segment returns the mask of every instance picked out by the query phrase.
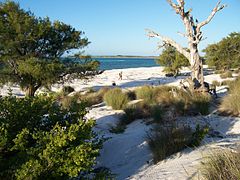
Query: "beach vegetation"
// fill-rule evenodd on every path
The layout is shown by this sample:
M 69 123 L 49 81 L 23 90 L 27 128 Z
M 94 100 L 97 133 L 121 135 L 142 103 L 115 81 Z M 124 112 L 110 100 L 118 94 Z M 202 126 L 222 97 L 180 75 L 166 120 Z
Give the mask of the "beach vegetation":
M 51 97 L 42 96 L 19 98 L 9 96 L 0 98 L 0 179 L 67 179 L 75 177 L 83 177 L 89 173 L 91 173 L 95 164 L 95 160 L 99 153 L 99 149 L 101 148 L 102 140 L 98 138 L 91 128 L 95 125 L 95 120 L 90 120 L 86 121 L 84 118 L 87 112 L 84 103 L 73 103 L 67 110 L 63 107 Z
M 186 126 L 180 126 L 178 127 L 173 124 L 167 124 L 164 126 L 160 125 L 156 125 L 151 133 L 148 133 L 147 137 L 149 146 L 152 152 L 153 156 L 153 162 L 156 163 L 167 158 L 168 157 L 174 154 L 183 150 L 188 147 L 195 147 L 200 145 L 205 136 L 208 132 L 208 128 L 204 127 L 200 129 L 200 125 L 196 126 L 196 130 L 194 132 L 190 127 Z
M 238 32 L 235 32 L 231 33 L 220 41 L 216 43 L 209 45 L 204 49 L 206 62 L 210 67 L 214 67 L 218 70 L 225 70 L 223 71 L 229 70 L 232 68 L 239 68 L 240 66 L 240 33 Z
M 41 18 L 37 17 L 30 11 L 26 11 L 20 8 L 19 4 L 12 1 L 0 2 L 0 53 L 0 80 L 1 84 L 12 83 L 20 86 L 27 96 L 34 96 L 37 90 L 42 87 L 47 87 L 49 90 L 51 85 L 55 83 L 69 81 L 75 78 L 82 78 L 95 74 L 90 72 L 95 72 L 99 65 L 98 61 L 94 61 L 88 56 L 83 56 L 78 53 L 71 58 L 70 60 L 62 57 L 62 56 L 75 49 L 81 49 L 87 46 L 89 43 L 88 39 L 84 36 L 84 32 L 76 30 L 75 28 L 62 22 L 57 21 L 51 22 L 49 18 Z
M 224 97 L 223 98 L 222 102 L 221 102 L 219 110 L 224 114 L 228 114 L 237 116 L 240 115 L 240 82 L 240 78 L 239 78 L 234 81 L 235 82 L 230 83 L 229 88 L 229 93 Z
M 115 89 L 111 89 L 104 94 L 104 100 L 108 106 L 110 106 L 115 110 L 121 110 L 125 108 L 125 106 L 126 108 L 129 101 L 130 101 L 126 93 L 122 92 L 123 91 L 119 88 L 113 88 Z
M 158 65 L 164 66 L 164 71 L 167 73 L 171 73 L 175 76 L 179 75 L 180 69 L 183 67 L 187 67 L 190 65 L 188 60 L 185 56 L 180 53 L 172 46 L 168 46 L 170 45 L 166 46 L 165 46 L 161 54 L 156 61 Z
M 232 150 L 228 149 L 222 150 L 223 149 L 219 150 L 215 150 L 215 151 L 210 153 L 207 157 L 205 157 L 201 165 L 201 174 L 203 178 L 207 180 L 211 179 L 222 180 L 236 180 L 240 178 L 240 152 L 237 150 Z

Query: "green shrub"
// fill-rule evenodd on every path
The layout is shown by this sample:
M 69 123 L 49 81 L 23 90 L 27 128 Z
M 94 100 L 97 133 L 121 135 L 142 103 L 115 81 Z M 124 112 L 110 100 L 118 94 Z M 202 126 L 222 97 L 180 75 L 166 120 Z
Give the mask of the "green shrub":
M 108 106 L 112 106 L 113 109 L 118 110 L 124 109 L 127 105 L 127 104 L 129 101 L 129 100 L 128 96 L 124 93 L 122 91 L 120 88 L 116 88 L 112 89 L 105 93 L 104 98 L 104 100 Z
M 230 71 L 226 71 L 228 72 L 224 72 L 223 74 L 220 74 L 220 77 L 223 79 L 228 78 L 232 78 L 233 76 L 232 77 L 232 72 Z
M 220 106 L 220 111 L 227 114 L 236 115 L 236 116 L 240 115 L 240 82 L 240 78 L 239 78 L 233 82 L 229 86 L 229 94 L 223 98 L 223 99 Z
M 150 86 L 142 86 L 144 87 L 137 88 L 136 91 L 136 95 L 137 99 L 143 99 L 146 103 L 151 104 L 155 103 L 154 94 L 154 88 Z
M 83 119 L 86 113 L 84 104 L 80 103 L 73 103 L 68 109 L 62 108 L 60 104 L 50 97 L 19 98 L 13 97 L 4 97 L 0 99 L 0 175 L 0 179 L 68 179 L 91 171 L 95 161 L 96 157 L 99 153 L 99 149 L 101 146 L 101 142 L 92 131 L 92 128 L 95 124 L 93 120 L 85 121 Z
M 197 113 L 196 114 L 206 115 L 209 114 L 210 103 L 211 101 L 211 96 L 207 94 L 202 94 L 196 93 L 192 95 L 192 105 L 190 105 L 191 107 L 190 106 L 190 110 L 193 114 Z
M 148 143 L 153 155 L 153 159 L 154 163 L 156 163 L 164 159 L 169 156 L 182 150 L 187 147 L 191 140 L 191 136 L 192 132 L 190 128 L 188 127 L 179 127 L 177 128 L 172 126 L 168 127 L 164 127 L 158 126 L 155 128 L 153 133 L 148 135 Z
M 235 152 L 228 150 L 221 151 L 223 150 L 214 152 L 205 159 L 202 164 L 201 169 L 201 173 L 204 179 L 209 180 L 209 179 L 218 180 L 236 180 L 240 179 L 240 153 L 239 151 Z
M 208 132 L 208 128 L 205 127 L 201 129 L 199 125 L 197 126 L 195 131 L 193 132 L 190 127 L 186 126 L 178 127 L 171 125 L 164 127 L 160 125 L 157 125 L 151 134 L 148 134 L 148 143 L 153 155 L 153 159 L 154 163 L 156 163 L 177 152 L 181 151 L 187 147 L 194 147 L 199 146 L 201 142 L 205 136 Z

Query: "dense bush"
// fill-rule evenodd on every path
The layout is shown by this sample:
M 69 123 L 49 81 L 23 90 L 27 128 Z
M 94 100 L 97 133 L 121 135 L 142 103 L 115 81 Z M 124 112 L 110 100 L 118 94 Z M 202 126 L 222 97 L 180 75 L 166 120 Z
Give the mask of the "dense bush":
M 129 99 L 127 95 L 128 94 L 123 93 L 121 89 L 119 88 L 115 88 L 113 89 L 112 89 L 105 93 L 104 98 L 104 100 L 108 106 L 112 106 L 113 109 L 118 110 L 124 109 L 127 105 L 128 101 L 129 103 Z
M 202 176 L 207 180 L 211 179 L 214 180 L 236 180 L 240 179 L 240 153 L 239 151 L 235 152 L 228 150 L 221 151 L 222 152 L 218 151 L 214 152 L 206 158 L 202 164 L 201 171 Z
M 95 121 L 91 120 L 87 121 L 83 119 L 86 113 L 84 104 L 73 103 L 68 109 L 63 108 L 51 98 L 47 97 L 23 98 L 18 98 L 9 96 L 11 97 L 4 97 L 0 99 L 0 179 L 68 179 L 91 171 L 93 166 L 95 163 L 95 159 L 98 154 L 101 142 L 95 135 L 92 130 Z
M 166 46 L 162 53 L 158 58 L 156 61 L 157 63 L 158 64 L 165 67 L 164 70 L 165 72 L 170 74 L 170 73 L 174 75 L 178 75 L 179 73 L 180 68 L 184 66 L 188 66 L 190 65 L 188 59 L 183 55 L 177 51 L 174 47 L 170 46 Z
M 155 164 L 156 163 L 177 152 L 181 151 L 187 147 L 194 147 L 200 145 L 201 142 L 207 133 L 208 132 L 207 128 L 201 128 L 198 126 L 196 127 L 196 131 L 193 132 L 190 127 L 185 126 L 179 127 L 172 125 L 167 126 L 163 127 L 164 126 L 157 125 L 151 134 L 148 134 L 148 143 L 152 152 L 153 156 L 153 160 Z
M 223 100 L 220 106 L 220 111 L 224 113 L 229 114 L 236 115 L 236 116 L 240 115 L 240 83 L 240 78 L 239 78 L 232 83 L 230 83 L 229 88 L 229 94 L 223 98 Z
M 224 38 L 219 42 L 214 44 L 209 45 L 204 51 L 205 53 L 205 57 L 207 65 L 212 66 L 213 66 L 218 70 L 224 70 L 234 68 L 238 68 L 240 65 L 240 33 L 238 32 L 233 32 L 228 36 Z

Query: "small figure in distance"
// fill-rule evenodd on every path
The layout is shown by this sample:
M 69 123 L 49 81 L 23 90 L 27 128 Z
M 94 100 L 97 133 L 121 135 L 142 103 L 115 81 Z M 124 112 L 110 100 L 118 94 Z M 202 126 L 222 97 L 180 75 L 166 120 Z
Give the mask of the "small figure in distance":
M 122 80 L 122 70 L 119 74 L 119 80 Z

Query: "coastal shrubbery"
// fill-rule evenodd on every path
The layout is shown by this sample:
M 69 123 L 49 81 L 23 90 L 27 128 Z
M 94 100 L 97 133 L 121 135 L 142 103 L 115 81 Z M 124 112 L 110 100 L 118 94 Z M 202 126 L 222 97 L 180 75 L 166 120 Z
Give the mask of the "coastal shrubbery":
M 200 128 L 200 126 L 197 126 L 195 131 L 193 132 L 191 128 L 187 126 L 185 126 L 177 127 L 172 124 L 168 124 L 168 126 L 164 126 L 158 125 L 153 129 L 152 133 L 148 134 L 148 143 L 152 152 L 153 156 L 153 160 L 155 164 L 156 163 L 177 152 L 181 151 L 187 147 L 194 147 L 199 146 L 201 142 L 207 133 L 208 132 L 208 128 Z
M 201 173 L 204 179 L 209 180 L 209 179 L 224 180 L 236 180 L 240 178 L 240 152 L 238 151 L 224 150 L 223 152 L 222 150 L 220 151 L 212 152 L 203 162 L 201 168 Z
M 229 94 L 223 98 L 222 102 L 220 106 L 220 111 L 227 114 L 236 115 L 236 116 L 240 115 L 240 83 L 240 78 L 236 79 L 233 84 L 232 82 L 229 86 Z
M 167 86 L 161 86 L 155 87 L 145 86 L 141 88 L 136 89 L 137 99 L 143 99 L 147 104 L 152 105 L 160 105 L 164 108 L 167 109 L 171 108 L 171 109 L 176 111 L 177 114 L 182 115 L 192 115 L 201 114 L 205 115 L 209 113 L 209 108 L 211 99 L 210 95 L 198 93 L 193 92 L 193 93 L 186 92 L 175 87 Z
M 87 112 L 83 103 L 74 103 L 67 109 L 64 108 L 51 97 L 20 98 L 12 97 L 0 97 L 0 173 L 0 179 L 67 179 L 91 172 L 92 168 L 95 163 L 95 159 L 101 146 L 101 140 L 96 137 L 92 130 L 92 128 L 95 124 L 93 120 L 84 121 L 84 117 Z
M 122 92 L 123 91 L 119 88 L 116 88 L 112 89 L 106 92 L 104 96 L 104 100 L 109 107 L 110 105 L 113 109 L 118 110 L 124 109 L 127 105 L 127 104 L 129 101 L 129 99 L 126 93 Z

